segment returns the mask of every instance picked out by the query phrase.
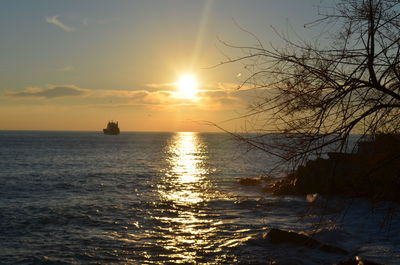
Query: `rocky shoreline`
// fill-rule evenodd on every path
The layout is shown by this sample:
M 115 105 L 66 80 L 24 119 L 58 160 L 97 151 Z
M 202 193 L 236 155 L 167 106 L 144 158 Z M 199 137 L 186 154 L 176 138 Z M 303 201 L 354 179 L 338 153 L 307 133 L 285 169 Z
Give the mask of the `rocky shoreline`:
M 330 153 L 328 159 L 320 159 L 309 161 L 303 166 L 299 166 L 295 171 L 273 185 L 272 192 L 276 195 L 283 195 L 287 194 L 298 195 L 304 195 L 317 193 L 325 195 L 343 195 L 353 197 L 364 197 L 369 198 L 375 201 L 380 200 L 386 200 L 400 202 L 400 197 L 398 193 L 400 189 L 400 156 L 391 154 L 358 154 Z
M 291 173 L 279 180 L 270 177 L 248 178 L 242 178 L 237 182 L 241 185 L 259 187 L 262 191 L 271 193 L 275 195 L 298 195 L 307 196 L 307 201 L 313 201 L 317 194 L 332 196 L 358 197 L 365 198 L 375 201 L 390 201 L 400 203 L 400 196 L 398 192 L 400 188 L 400 138 L 396 135 L 383 135 L 375 137 L 373 141 L 360 143 L 357 153 L 328 153 L 328 157 L 308 161 L 305 165 L 299 166 Z M 317 240 L 312 235 L 273 228 L 257 239 L 249 241 L 250 244 L 256 244 L 261 247 L 270 244 L 285 244 L 314 249 L 328 253 L 336 254 L 342 257 L 337 265 L 380 265 L 375 261 L 368 260 L 333 245 L 326 244 Z
M 316 249 L 323 252 L 334 254 L 338 255 L 340 261 L 334 264 L 337 265 L 382 265 L 384 264 L 373 261 L 365 259 L 357 255 L 353 256 L 347 251 L 341 248 L 332 245 L 326 244 L 306 234 L 292 231 L 288 231 L 275 228 L 271 228 L 268 232 L 264 233 L 260 238 L 256 239 L 250 240 L 249 244 L 254 244 L 263 247 L 263 246 L 267 247 L 271 244 L 276 245 L 283 244 L 290 245 L 312 249 Z M 271 264 L 275 264 L 278 265 L 282 263 L 275 261 Z
M 400 196 L 398 192 L 400 189 L 400 137 L 397 135 L 381 135 L 375 137 L 373 141 L 366 141 L 359 143 L 358 153 L 328 153 L 328 158 L 320 158 L 308 161 L 305 165 L 298 166 L 294 171 L 282 179 L 275 181 L 271 178 L 263 178 L 255 179 L 243 178 L 238 182 L 243 185 L 260 185 L 264 186 L 264 191 L 269 191 L 276 195 L 305 195 L 318 193 L 324 195 L 342 195 L 352 197 L 364 197 L 376 201 L 382 200 L 400 202 Z

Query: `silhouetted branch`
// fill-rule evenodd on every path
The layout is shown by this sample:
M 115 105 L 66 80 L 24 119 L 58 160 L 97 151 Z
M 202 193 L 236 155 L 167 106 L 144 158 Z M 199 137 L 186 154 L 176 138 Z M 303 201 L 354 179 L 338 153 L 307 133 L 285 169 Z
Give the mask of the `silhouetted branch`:
M 323 154 L 326 147 L 335 145 L 336 150 L 342 150 L 347 146 L 350 134 L 375 134 L 383 130 L 387 133 L 397 133 L 400 126 L 400 17 L 399 1 L 391 0 L 349 0 L 340 2 L 328 12 L 320 12 L 322 18 L 305 25 L 312 28 L 326 24 L 333 24 L 337 30 L 334 41 L 326 48 L 316 44 L 312 45 L 303 40 L 295 42 L 274 30 L 284 44 L 284 48 L 266 48 L 256 36 L 247 30 L 240 28 L 257 40 L 256 46 L 239 46 L 222 42 L 226 47 L 241 50 L 244 55 L 223 61 L 219 65 L 241 62 L 249 72 L 239 87 L 250 85 L 255 88 L 266 88 L 264 97 L 260 97 L 241 118 L 254 119 L 252 131 L 260 132 L 260 136 L 266 131 L 281 132 L 285 139 L 281 142 L 267 143 L 237 135 L 242 140 L 268 153 L 277 148 L 284 150 L 285 154 L 278 152 L 280 158 L 291 161 L 304 161 L 306 157 Z M 289 146 L 283 143 L 290 139 Z

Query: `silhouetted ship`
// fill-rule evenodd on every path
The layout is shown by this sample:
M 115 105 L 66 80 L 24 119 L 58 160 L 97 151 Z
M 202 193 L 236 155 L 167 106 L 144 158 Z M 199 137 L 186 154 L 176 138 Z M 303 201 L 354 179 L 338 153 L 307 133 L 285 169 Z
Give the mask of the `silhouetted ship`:
M 109 135 L 118 135 L 120 132 L 120 130 L 118 126 L 118 122 L 111 121 L 109 122 L 108 122 L 107 126 L 108 127 L 103 129 L 104 134 Z

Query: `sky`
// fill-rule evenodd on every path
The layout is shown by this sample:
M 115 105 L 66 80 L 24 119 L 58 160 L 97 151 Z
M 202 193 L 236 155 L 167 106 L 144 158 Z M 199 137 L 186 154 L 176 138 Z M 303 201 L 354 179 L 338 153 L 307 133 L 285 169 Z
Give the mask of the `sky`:
M 101 131 L 109 120 L 118 120 L 122 131 L 219 131 L 215 127 L 207 125 L 204 121 L 216 123 L 228 130 L 241 131 L 245 121 L 233 119 L 244 113 L 249 105 L 259 94 L 251 88 L 236 89 L 245 75 L 242 65 L 237 63 L 215 67 L 211 67 L 226 59 L 226 55 L 240 56 L 240 50 L 230 49 L 222 44 L 220 40 L 237 45 L 254 44 L 254 39 L 240 28 L 250 31 L 267 44 L 280 45 L 280 41 L 273 29 L 284 32 L 289 30 L 301 34 L 307 34 L 303 25 L 317 18 L 318 6 L 330 1 L 314 0 L 113 0 L 43 0 L 39 1 L 23 0 L 2 0 L 0 13 L 0 130 L 56 130 Z M 177 83 L 183 75 L 192 76 L 196 83 L 195 95 L 185 95 Z

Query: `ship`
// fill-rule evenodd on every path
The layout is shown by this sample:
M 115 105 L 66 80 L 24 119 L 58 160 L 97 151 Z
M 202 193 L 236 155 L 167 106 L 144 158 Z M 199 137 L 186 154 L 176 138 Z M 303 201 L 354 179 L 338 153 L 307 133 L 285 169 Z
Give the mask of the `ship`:
M 109 135 L 116 135 L 120 134 L 120 130 L 118 126 L 118 122 L 110 121 L 109 121 L 107 125 L 107 126 L 108 127 L 103 129 L 104 134 Z

